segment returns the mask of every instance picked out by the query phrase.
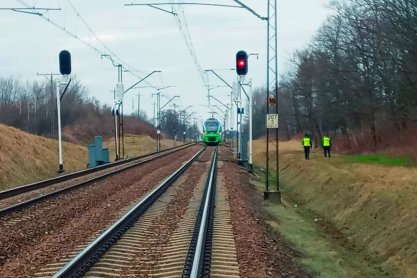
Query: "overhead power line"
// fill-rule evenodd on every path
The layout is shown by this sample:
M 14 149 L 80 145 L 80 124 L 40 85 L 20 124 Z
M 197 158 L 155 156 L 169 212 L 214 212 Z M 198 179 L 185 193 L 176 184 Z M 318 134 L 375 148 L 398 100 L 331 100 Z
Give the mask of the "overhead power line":
M 104 43 L 96 34 L 88 24 L 82 17 L 71 2 L 67 0 L 68 3 L 87 28 L 102 45 L 107 51 L 111 53 L 114 58 L 128 70 L 128 72 L 138 78 L 142 78 L 141 74 L 145 74 L 122 60 L 106 45 Z M 54 26 L 68 35 L 72 37 L 100 55 L 106 55 L 107 53 L 101 50 L 89 42 L 81 38 L 64 27 L 61 26 L 57 23 L 48 17 L 41 13 L 37 13 L 41 18 Z M 32 8 L 27 3 L 22 0 L 15 0 L 28 9 Z M 146 81 L 145 81 L 149 86 L 155 87 L 154 85 Z
M 113 51 L 104 43 L 81 15 L 80 13 L 75 7 L 72 3 L 71 0 L 67 0 L 67 2 L 74 12 L 80 19 L 84 25 L 90 32 L 95 38 L 103 47 L 103 48 L 107 50 L 109 54 L 117 60 L 121 62 L 127 70 L 131 71 L 136 72 L 139 74 L 145 74 L 145 73 L 138 70 L 133 67 L 123 60 Z
M 209 3 L 193 2 L 183 2 L 185 1 L 179 2 L 175 2 L 171 1 L 171 3 L 129 3 L 124 5 L 127 6 L 150 6 L 154 8 L 160 6 L 173 5 L 171 4 L 180 5 L 186 5 L 205 6 L 209 6 L 227 8 L 242 8 L 241 6 L 224 4 Z
M 178 5 L 176 5 L 174 1 L 170 0 L 172 4 L 171 5 L 172 9 L 175 14 L 174 16 L 176 20 L 178 28 L 180 29 L 182 35 L 191 56 L 199 74 L 204 84 L 207 85 L 207 81 L 204 74 L 201 66 L 198 60 L 192 40 L 185 14 L 185 13 L 182 6 Z

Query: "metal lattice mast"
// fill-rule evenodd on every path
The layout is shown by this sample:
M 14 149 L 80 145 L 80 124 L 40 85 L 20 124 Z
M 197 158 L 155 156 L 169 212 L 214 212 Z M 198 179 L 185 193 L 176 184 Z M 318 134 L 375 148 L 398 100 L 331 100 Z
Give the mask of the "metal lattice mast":
M 272 107 L 269 100 L 271 98 L 275 98 L 276 101 L 275 106 L 275 113 L 278 114 L 278 52 L 277 54 L 278 46 L 278 39 L 277 32 L 278 34 L 277 15 L 277 0 L 268 0 L 267 33 L 267 102 L 267 114 L 269 114 Z M 276 177 L 277 181 L 276 188 L 279 193 L 279 156 L 278 152 L 279 148 L 278 139 L 278 127 L 276 130 Z M 266 177 L 267 178 L 266 183 L 267 191 L 269 191 L 269 129 L 267 129 L 267 139 L 266 152 L 267 156 L 266 161 L 267 170 Z

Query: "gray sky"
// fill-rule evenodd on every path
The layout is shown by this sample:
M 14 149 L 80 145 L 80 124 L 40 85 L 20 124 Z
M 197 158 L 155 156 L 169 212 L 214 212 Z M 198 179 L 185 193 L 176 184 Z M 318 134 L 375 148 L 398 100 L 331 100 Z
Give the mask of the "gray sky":
M 0 0 L 0 8 L 22 7 L 23 1 L 30 6 L 61 8 L 61 11 L 50 11 L 45 15 L 67 30 L 86 41 L 104 53 L 109 53 L 85 26 L 81 20 L 84 19 L 101 40 L 121 59 L 145 74 L 153 70 L 162 70 L 162 74 L 155 74 L 147 80 L 156 86 L 176 86 L 162 91 L 167 96 L 161 100 L 162 105 L 172 96 L 177 95 L 182 96 L 174 101 L 183 107 L 194 105 L 189 111 L 194 111 L 202 118 L 208 118 L 206 91 L 177 25 L 174 16 L 148 7 L 125 7 L 125 3 L 150 3 L 150 1 L 114 0 L 88 0 Z M 72 53 L 72 69 L 82 83 L 88 88 L 90 95 L 109 105 L 113 105 L 113 89 L 117 81 L 117 70 L 108 59 L 101 59 L 98 53 L 38 16 L 8 11 L 0 11 L 0 77 L 14 77 L 23 81 L 42 80 L 36 73 L 58 72 L 58 53 L 64 48 Z M 196 6 L 185 6 L 184 10 L 197 57 L 203 69 L 220 69 L 233 68 L 236 51 L 245 50 L 249 53 L 259 53 L 259 59 L 250 56 L 248 79 L 252 79 L 255 87 L 264 86 L 266 78 L 266 24 L 245 10 L 239 9 Z M 293 52 L 306 46 L 330 12 L 326 5 L 330 0 L 278 0 L 279 16 L 279 73 L 285 73 L 290 66 L 289 61 Z M 141 89 L 141 110 L 145 110 L 151 118 L 153 107 L 152 88 Z M 140 90 L 132 90 L 125 96 L 125 112 L 130 113 L 135 98 L 134 109 L 137 110 L 137 95 Z M 262 15 L 266 15 L 266 0 L 244 0 L 243 2 Z M 213 95 L 227 103 L 229 90 L 224 87 L 212 91 Z M 235 71 L 217 71 L 230 83 L 236 79 Z M 128 73 L 124 73 L 125 89 L 139 79 Z M 195 2 L 234 4 L 232 0 L 196 0 Z M 218 85 L 222 84 L 211 74 L 209 78 L 210 85 Z M 79 18 L 69 3 L 73 5 L 83 18 Z M 170 2 L 156 0 L 152 2 Z

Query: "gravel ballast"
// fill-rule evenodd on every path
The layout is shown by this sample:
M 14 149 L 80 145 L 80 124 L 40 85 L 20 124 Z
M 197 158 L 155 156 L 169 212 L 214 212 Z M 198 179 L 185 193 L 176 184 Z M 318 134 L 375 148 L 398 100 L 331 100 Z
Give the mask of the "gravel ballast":
M 43 265 L 56 261 L 67 254 L 76 246 L 83 244 L 95 234 L 103 230 L 134 202 L 151 189 L 199 150 L 202 146 L 196 146 L 164 157 L 132 169 L 107 179 L 71 192 L 0 219 L 0 272 L 3 277 L 10 277 L 27 276 L 34 273 Z
M 224 173 L 226 187 L 228 192 L 233 226 L 234 230 L 240 274 L 241 277 L 250 277 L 257 278 L 272 277 L 276 278 L 281 277 L 312 277 L 307 273 L 294 261 L 298 256 L 296 250 L 285 241 L 280 235 L 273 233 L 265 221 L 263 214 L 262 196 L 256 189 L 250 186 L 250 177 L 246 169 L 240 168 L 237 164 L 232 154 L 226 147 L 222 147 L 220 154 L 220 160 L 224 162 L 219 170 Z

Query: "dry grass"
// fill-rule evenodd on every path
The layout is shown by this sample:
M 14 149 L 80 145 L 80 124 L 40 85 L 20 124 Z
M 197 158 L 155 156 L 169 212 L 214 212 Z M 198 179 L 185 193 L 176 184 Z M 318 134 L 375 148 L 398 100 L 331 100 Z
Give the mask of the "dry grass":
M 417 205 L 417 168 L 409 167 L 362 164 L 350 162 L 337 155 L 330 159 L 324 159 L 321 151 L 313 151 L 311 161 L 304 160 L 301 144 L 297 141 L 280 142 L 280 158 L 281 180 L 287 195 L 294 199 L 306 208 L 331 221 L 349 240 L 350 244 L 355 244 L 355 248 L 364 250 L 365 254 L 381 263 L 385 263 L 400 270 L 405 277 L 417 277 Z M 255 149 L 254 161 L 263 167 L 265 162 L 264 139 L 255 143 Z
M 156 140 L 148 135 L 133 135 L 129 134 L 125 136 L 125 158 L 138 156 L 153 152 L 156 150 Z M 105 139 L 103 145 L 109 148 L 110 155 L 110 159 L 112 162 L 115 158 L 115 145 L 114 138 L 109 139 Z M 167 139 L 161 139 L 161 149 L 171 148 L 179 145 L 184 143 Z
M 38 136 L 32 135 L 11 127 L 0 124 L 0 190 L 52 177 L 57 175 L 58 165 L 58 145 L 57 141 Z M 63 150 L 64 168 L 66 172 L 71 172 L 85 168 L 87 163 L 87 149 L 81 146 L 69 143 L 63 143 Z
M 18 129 L 0 124 L 0 190 L 6 189 L 56 176 L 58 168 L 58 142 L 54 140 L 26 133 Z M 70 143 L 64 142 L 63 147 L 64 168 L 67 173 L 72 172 L 86 168 L 88 160 L 86 146 L 82 146 Z M 156 142 L 153 138 L 147 135 L 127 135 L 125 138 L 125 157 L 131 157 L 141 155 L 155 151 Z M 104 147 L 109 147 L 110 153 L 110 159 L 114 161 L 114 140 L 110 139 L 104 142 Z M 162 148 L 169 148 L 183 143 L 181 142 L 175 142 L 164 138 L 161 142 Z

